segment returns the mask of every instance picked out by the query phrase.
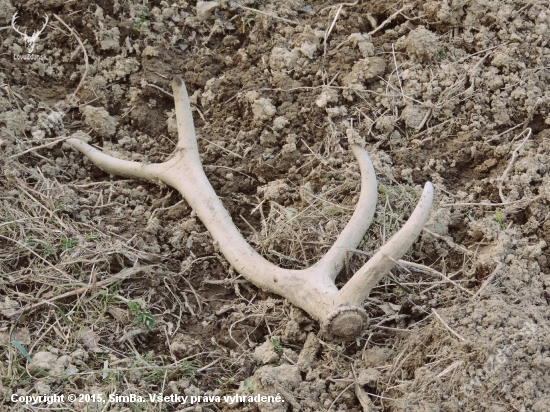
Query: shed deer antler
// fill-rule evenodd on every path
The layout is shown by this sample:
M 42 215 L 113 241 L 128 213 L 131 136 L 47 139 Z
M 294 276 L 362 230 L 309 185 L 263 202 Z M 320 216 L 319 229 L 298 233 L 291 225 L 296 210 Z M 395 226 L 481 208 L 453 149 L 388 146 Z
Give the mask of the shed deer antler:
M 68 139 L 67 143 L 84 154 L 95 164 L 108 173 L 144 179 L 156 182 L 160 181 L 177 189 L 191 206 L 219 245 L 220 250 L 234 268 L 248 280 L 260 288 L 284 297 L 320 322 L 325 333 L 343 339 L 354 339 L 360 335 L 369 319 L 362 305 L 372 289 L 389 271 L 411 246 L 420 233 L 429 215 L 433 197 L 432 183 L 426 183 L 421 199 L 406 224 L 365 264 L 354 275 L 341 290 L 337 289 L 334 280 L 343 267 L 347 250 L 356 248 L 369 227 L 375 213 L 377 197 L 377 181 L 371 161 L 363 147 L 352 143 L 351 147 L 361 170 L 361 194 L 353 215 L 341 234 L 325 256 L 313 266 L 302 270 L 291 270 L 280 268 L 264 259 L 243 238 L 207 179 L 200 162 L 189 98 L 182 78 L 176 77 L 172 81 L 179 138 L 174 157 L 161 164 L 146 164 L 113 158 L 75 138 Z
M 12 27 L 19 35 L 23 36 L 24 40 L 27 44 L 27 50 L 29 54 L 33 52 L 35 46 L 36 40 L 37 42 L 39 36 L 48 24 L 49 19 L 47 15 L 45 15 L 45 22 L 43 26 L 40 30 L 35 30 L 32 36 L 28 36 L 25 31 L 24 33 L 18 30 L 15 24 L 18 14 L 16 11 L 12 17 Z

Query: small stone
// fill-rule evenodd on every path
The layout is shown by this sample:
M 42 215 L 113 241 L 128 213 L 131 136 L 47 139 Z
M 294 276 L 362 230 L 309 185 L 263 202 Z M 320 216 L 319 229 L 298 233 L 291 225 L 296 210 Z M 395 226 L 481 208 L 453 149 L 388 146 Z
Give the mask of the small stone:
M 275 47 L 272 51 L 269 60 L 270 69 L 275 70 L 292 69 L 296 64 L 299 57 L 299 52 L 296 48 L 291 51 L 284 48 L 279 47 Z
M 357 378 L 357 382 L 361 385 L 365 385 L 376 386 L 376 382 L 380 379 L 381 375 L 381 372 L 374 368 L 369 368 L 367 369 L 363 369 L 359 371 Z
M 210 18 L 215 9 L 219 7 L 219 3 L 212 1 L 209 2 L 199 1 L 197 3 L 196 10 L 197 18 L 200 20 L 205 20 Z
M 270 341 L 265 341 L 262 345 L 257 347 L 254 353 L 254 358 L 259 362 L 265 365 L 266 364 L 274 363 L 279 360 L 279 356 L 276 352 L 273 345 Z
M 277 109 L 273 104 L 270 99 L 264 98 L 256 99 L 252 105 L 252 111 L 254 115 L 254 120 L 266 120 L 272 118 L 276 113 Z
M 407 53 L 411 58 L 415 58 L 416 60 L 421 62 L 430 60 L 439 52 L 440 46 L 438 40 L 437 35 L 427 29 L 423 26 L 419 26 L 410 32 L 406 40 L 407 48 L 406 46 Z
M 116 131 L 116 127 L 117 123 L 115 119 L 104 109 L 87 105 L 80 109 L 85 118 L 84 122 L 89 126 L 97 133 L 102 137 L 110 137 L 114 135 Z
M 285 117 L 283 116 L 278 116 L 280 117 L 276 117 L 273 122 L 273 129 L 277 131 L 282 130 L 284 129 L 287 124 L 289 124 L 289 120 Z
M 318 107 L 322 108 L 326 107 L 328 103 L 334 103 L 338 102 L 338 94 L 337 90 L 328 88 L 327 89 L 322 91 L 322 92 L 315 102 L 315 103 Z
M 360 60 L 354 64 L 351 72 L 342 77 L 342 84 L 346 86 L 354 84 L 360 84 L 376 80 L 384 74 L 386 69 L 386 64 L 384 59 L 380 57 L 371 57 Z
M 46 394 L 46 395 L 51 393 L 51 390 L 50 385 L 48 385 L 45 381 L 41 380 L 38 380 L 34 385 L 36 393 L 39 394 Z
M 149 46 L 146 46 L 141 55 L 144 57 L 155 57 L 159 55 L 159 51 L 155 48 L 151 46 L 147 45 Z
M 379 347 L 375 347 L 368 349 L 364 352 L 364 358 L 366 367 L 377 367 L 384 366 L 388 362 L 390 358 L 392 353 L 391 349 Z
M 416 129 L 422 122 L 426 114 L 426 109 L 419 106 L 407 105 L 402 113 L 402 117 L 404 120 L 406 125 L 410 128 Z
M 40 372 L 40 370 L 49 371 L 53 369 L 56 364 L 57 358 L 55 354 L 48 352 L 37 352 L 33 357 L 33 363 L 29 363 L 29 370 L 31 373 L 36 372 Z
M 188 348 L 185 344 L 181 342 L 175 341 L 170 344 L 170 351 L 173 353 L 178 357 L 183 357 L 187 354 Z

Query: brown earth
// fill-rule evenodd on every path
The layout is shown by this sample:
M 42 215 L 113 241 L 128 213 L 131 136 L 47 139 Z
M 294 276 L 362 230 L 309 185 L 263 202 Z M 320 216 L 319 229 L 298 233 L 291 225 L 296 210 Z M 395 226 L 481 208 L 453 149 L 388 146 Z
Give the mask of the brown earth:
M 550 186 L 549 163 L 550 141 L 550 12 L 546 1 L 466 0 L 420 2 L 244 1 L 114 1 L 0 0 L 0 353 L 0 411 L 29 410 L 22 403 L 11 403 L 11 396 L 43 394 L 205 396 L 279 394 L 286 402 L 232 405 L 207 399 L 196 404 L 118 401 L 110 404 L 91 399 L 71 405 L 71 410 L 242 411 L 550 411 L 550 267 Z M 348 146 L 345 130 L 353 126 L 365 140 L 379 179 L 379 201 L 374 222 L 359 248 L 370 255 L 406 221 L 426 180 L 434 183 L 436 196 L 429 224 L 405 259 L 427 266 L 421 270 L 394 269 L 364 303 L 371 321 L 363 336 L 351 344 L 324 340 L 315 321 L 280 297 L 264 293 L 233 272 L 192 210 L 172 188 L 107 175 L 62 141 L 74 135 L 117 157 L 148 162 L 164 161 L 171 153 L 177 139 L 170 79 L 182 75 L 192 100 L 199 147 L 206 174 L 243 235 L 269 261 L 288 268 L 304 268 L 316 262 L 331 245 L 351 215 L 359 193 L 358 168 Z M 9 26 L 16 9 L 18 30 L 32 33 L 49 20 L 32 53 L 48 60 L 28 61 L 15 57 L 28 54 L 22 37 Z M 338 280 L 340 286 L 368 257 L 355 253 Z M 86 49 L 87 63 L 79 43 L 68 27 L 73 28 Z M 77 103 L 67 103 L 76 89 Z

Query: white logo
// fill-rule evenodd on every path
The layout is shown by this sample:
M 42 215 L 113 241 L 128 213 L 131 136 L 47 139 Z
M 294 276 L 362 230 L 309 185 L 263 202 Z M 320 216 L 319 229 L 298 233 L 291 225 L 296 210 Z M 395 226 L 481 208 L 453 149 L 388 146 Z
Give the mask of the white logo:
M 45 22 L 42 29 L 34 31 L 33 35 L 29 36 L 25 33 L 20 32 L 15 25 L 15 22 L 17 18 L 17 11 L 13 16 L 11 21 L 13 29 L 22 36 L 27 45 L 27 51 L 30 55 L 33 51 L 35 46 L 36 41 L 37 41 L 39 36 L 45 28 L 48 23 L 48 17 L 49 16 L 45 15 Z

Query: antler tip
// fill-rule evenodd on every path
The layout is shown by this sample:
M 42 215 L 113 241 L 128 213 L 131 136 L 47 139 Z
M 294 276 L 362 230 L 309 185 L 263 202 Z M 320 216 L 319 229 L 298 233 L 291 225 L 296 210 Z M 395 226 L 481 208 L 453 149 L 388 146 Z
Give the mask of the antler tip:
M 173 83 L 178 86 L 180 86 L 184 84 L 183 79 L 179 76 L 174 76 L 173 79 Z
M 427 206 L 430 210 L 431 208 L 431 204 L 433 200 L 434 192 L 434 187 L 432 183 L 428 181 L 425 184 L 423 191 L 422 197 L 424 198 L 427 197 L 429 198 L 429 206 Z

